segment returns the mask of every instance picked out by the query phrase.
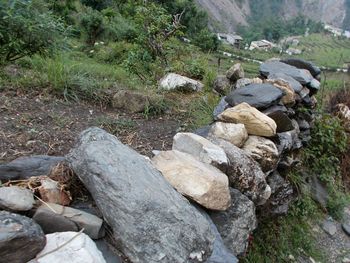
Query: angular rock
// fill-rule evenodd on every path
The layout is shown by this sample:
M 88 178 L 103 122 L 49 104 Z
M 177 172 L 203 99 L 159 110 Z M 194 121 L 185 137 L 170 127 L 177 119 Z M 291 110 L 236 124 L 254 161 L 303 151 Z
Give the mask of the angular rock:
M 243 68 L 240 63 L 238 63 L 234 65 L 226 72 L 226 76 L 230 81 L 234 82 L 238 80 L 239 79 L 244 78 L 244 72 Z
M 35 203 L 34 197 L 32 191 L 28 190 L 29 189 L 21 188 L 16 186 L 13 186 L 9 187 L 0 187 L 0 208 L 5 210 L 16 211 L 27 211 L 31 209 Z
M 291 77 L 283 73 L 279 72 L 274 72 L 276 73 L 269 74 L 268 78 L 269 80 L 273 80 L 280 79 L 288 83 L 290 86 L 295 92 L 295 93 L 299 94 L 303 88 L 303 87 L 298 81 Z
M 290 131 L 294 129 L 291 119 L 289 118 L 287 114 L 282 111 L 276 111 L 269 114 L 265 114 L 269 117 L 274 120 L 277 126 L 277 133 L 280 133 Z
M 322 73 L 321 72 L 320 68 L 319 68 L 312 63 L 299 58 L 290 58 L 286 59 L 282 59 L 281 62 L 282 62 L 300 69 L 305 69 L 309 71 L 314 78 L 315 78 Z
M 242 103 L 247 103 L 251 106 L 262 110 L 267 108 L 278 103 L 285 94 L 285 93 L 278 88 L 270 84 L 251 84 L 245 87 L 232 91 L 226 98 L 226 102 L 231 106 L 235 106 Z
M 230 204 L 230 199 L 227 176 L 219 170 L 207 164 L 202 163 L 190 155 L 188 154 L 173 150 L 173 151 L 162 152 L 153 158 L 152 161 L 155 166 L 163 175 L 168 181 L 177 191 L 193 200 L 199 204 L 209 209 L 218 210 L 226 210 Z
M 220 94 L 222 95 L 226 95 L 227 93 L 231 91 L 232 87 L 232 85 L 228 78 L 226 76 L 220 75 L 215 79 L 213 86 L 214 90 Z
M 66 159 L 64 157 L 60 157 L 37 155 L 39 156 L 23 157 L 19 158 L 7 164 L 0 165 L 0 179 L 3 183 L 10 180 L 27 179 L 33 176 L 37 176 L 46 175 L 50 173 L 51 169 Z
M 113 108 L 122 109 L 130 113 L 136 113 L 143 112 L 155 102 L 157 98 L 156 97 L 152 98 L 151 96 L 134 91 L 130 90 L 119 90 L 113 97 L 111 101 L 112 103 Z
M 47 242 L 45 247 L 37 256 L 35 262 L 33 259 L 32 263 L 36 262 L 39 263 L 68 263 L 66 262 L 75 263 L 79 263 L 83 262 L 90 263 L 106 263 L 106 262 L 102 254 L 98 249 L 95 244 L 87 235 L 83 233 L 71 232 L 62 232 L 60 233 L 47 234 L 46 237 Z M 59 248 L 63 243 L 67 243 L 64 247 Z
M 209 125 L 202 127 L 195 130 L 193 133 L 203 137 L 205 138 L 208 137 L 209 132 L 211 128 L 211 126 Z
M 204 86 L 201 82 L 191 79 L 187 77 L 183 76 L 173 73 L 169 73 L 159 81 L 159 88 L 163 90 L 167 90 L 170 91 L 174 90 L 183 91 L 193 92 L 200 91 L 204 88 Z
M 249 136 L 249 137 L 242 149 L 250 156 L 256 161 L 260 164 L 263 172 L 268 173 L 276 169 L 279 159 L 279 155 L 278 150 L 275 144 L 270 140 L 263 137 L 255 136 Z
M 274 120 L 259 111 L 253 107 L 246 103 L 242 103 L 232 108 L 226 109 L 223 113 L 218 116 L 218 119 L 225 122 L 236 123 L 240 123 L 244 124 L 248 134 L 253 135 L 269 137 L 275 136 L 276 132 L 277 126 Z
M 318 177 L 319 176 L 312 176 L 310 181 L 309 184 L 310 189 L 311 197 L 324 208 L 326 208 L 329 199 L 329 195 L 326 184 L 321 181 Z
M 283 73 L 293 78 L 299 82 L 303 85 L 307 85 L 311 82 L 313 78 L 311 74 L 303 69 L 299 69 L 293 66 L 291 66 L 282 62 L 276 61 L 270 61 L 264 63 L 260 65 L 260 72 L 263 76 L 268 77 L 272 74 L 279 73 Z
M 296 101 L 295 100 L 295 93 L 294 89 L 290 86 L 290 84 L 282 79 L 276 79 L 270 80 L 272 79 L 267 79 L 265 83 L 269 83 L 283 91 L 286 94 L 282 97 L 281 101 L 283 104 L 290 107 L 294 105 Z
M 281 177 L 277 171 L 276 171 L 267 177 L 267 181 L 271 188 L 272 194 L 270 198 L 264 206 L 260 210 L 260 215 L 269 216 L 269 217 L 274 216 L 281 216 L 286 215 L 289 209 L 290 204 L 295 200 L 295 196 L 293 188 L 291 184 L 282 177 Z
M 213 252 L 209 258 L 207 259 L 206 263 L 238 263 L 238 259 L 227 249 L 217 228 L 210 217 L 201 207 L 197 206 L 195 206 L 206 219 L 209 223 L 211 227 L 213 233 L 215 233 L 216 239 L 215 237 Z
M 238 147 L 241 148 L 244 144 L 248 138 L 248 134 L 246 129 L 244 125 L 242 124 L 236 124 L 220 122 L 215 122 L 211 127 L 208 136 L 211 137 L 222 139 L 228 141 Z
M 321 83 L 318 80 L 314 79 L 309 83 L 308 87 L 310 90 L 311 91 L 311 95 L 315 94 L 316 92 L 317 94 L 318 89 L 319 91 L 321 87 Z
M 245 195 L 257 205 L 261 205 L 265 203 L 269 198 L 271 194 L 271 189 L 267 184 L 265 179 L 265 175 L 262 171 L 258 163 L 249 156 L 242 150 L 230 143 L 224 140 L 220 139 L 215 139 L 211 138 L 212 142 L 220 146 L 225 152 L 229 160 L 229 165 L 227 169 L 226 173 L 229 179 L 230 186 L 237 189 Z
M 240 78 L 242 79 L 238 79 L 235 85 L 235 88 L 238 89 L 246 86 L 252 84 L 261 84 L 264 82 L 259 78 L 255 78 L 251 79 L 247 78 Z
M 1 232 L 0 237 L 0 254 L 1 262 L 20 263 L 27 262 L 32 259 L 44 248 L 45 244 L 45 236 L 39 225 L 37 224 L 31 219 L 27 217 L 16 214 L 11 213 L 4 211 L 0 211 L 0 228 Z
M 232 203 L 230 207 L 227 211 L 219 212 L 210 212 L 209 214 L 214 223 L 217 227 L 227 248 L 235 255 L 240 255 L 244 254 L 247 249 L 250 235 L 257 227 L 257 219 L 255 213 L 255 207 L 253 203 L 245 196 L 241 194 L 238 190 L 231 188 L 230 191 Z
M 308 130 L 310 129 L 310 125 L 306 120 L 302 119 L 298 119 L 297 121 L 301 132 L 302 131 Z
M 274 105 L 270 107 L 263 111 L 261 112 L 265 114 L 265 115 L 269 115 L 273 113 L 281 111 L 282 112 L 287 114 L 289 109 L 287 108 L 283 105 Z
M 51 203 L 41 205 L 33 216 L 33 218 L 42 228 L 46 234 L 58 232 L 75 231 L 79 230 L 84 228 L 84 233 L 88 235 L 91 239 L 98 239 L 104 237 L 104 230 L 102 226 L 103 220 L 94 215 L 85 212 L 80 210 Z M 70 222 L 65 221 L 58 216 L 62 216 Z M 59 222 L 56 222 L 53 221 L 57 218 Z M 72 226 L 75 225 L 74 229 Z M 60 225 L 59 223 L 64 223 Z M 69 223 L 72 222 L 73 225 Z M 72 227 L 72 229 L 69 228 Z
M 219 115 L 223 112 L 228 108 L 231 106 L 226 102 L 226 97 L 223 97 L 220 101 L 218 105 L 214 108 L 213 115 L 214 120 L 217 120 L 218 119 L 218 115 Z
M 109 245 L 105 239 L 101 239 L 99 240 L 95 240 L 95 243 L 98 249 L 102 254 L 106 262 L 107 263 L 123 263 L 123 261 L 118 253 L 115 252 L 115 249 L 113 249 L 112 250 L 111 245 Z
M 42 200 L 48 203 L 54 203 L 62 205 L 69 205 L 71 201 L 70 197 L 66 192 L 61 189 L 61 187 L 58 182 L 46 177 L 44 177 L 40 179 L 41 185 L 38 189 L 39 192 Z
M 337 232 L 337 227 L 334 221 L 330 219 L 328 219 L 324 221 L 322 225 L 322 229 L 328 234 L 331 236 L 334 236 Z
M 224 165 L 227 165 L 228 160 L 224 151 L 218 146 L 201 136 L 191 133 L 177 133 L 173 139 L 173 144 L 172 149 L 178 151 L 190 154 L 196 159 L 204 163 L 210 164 L 218 168 Z
M 133 262 L 187 262 L 191 253 L 205 253 L 204 260 L 212 253 L 212 247 L 215 236 L 212 232 L 208 223 L 199 212 L 195 211 L 188 201 L 178 193 L 152 165 L 149 161 L 128 147 L 124 145 L 114 136 L 98 128 L 90 128 L 82 133 L 78 142 L 68 156 L 71 166 L 90 192 L 106 221 L 113 230 L 119 247 L 126 256 Z
M 54 212 L 49 209 L 44 209 L 46 208 L 39 207 L 35 213 L 33 217 L 33 220 L 40 225 L 45 234 L 49 234 L 59 232 L 67 232 L 69 231 L 78 232 L 79 230 L 78 226 L 74 222 L 60 214 Z

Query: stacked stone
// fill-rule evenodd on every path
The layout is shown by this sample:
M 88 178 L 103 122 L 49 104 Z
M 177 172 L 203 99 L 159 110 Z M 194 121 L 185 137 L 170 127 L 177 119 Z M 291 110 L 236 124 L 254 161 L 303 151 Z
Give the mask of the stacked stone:
M 289 203 L 293 200 L 293 190 L 291 186 L 283 177 L 293 167 L 299 163 L 297 156 L 298 151 L 311 140 L 310 132 L 314 119 L 313 109 L 317 105 L 315 95 L 320 88 L 320 69 L 309 62 L 299 59 L 278 60 L 274 59 L 261 64 L 259 78 L 250 79 L 244 78 L 243 70 L 238 63 L 227 72 L 226 76 L 231 85 L 229 90 L 215 86 L 215 90 L 226 91 L 227 96 L 223 97 L 219 104 L 214 111 L 214 118 L 216 122 L 209 127 L 209 132 L 202 131 L 202 135 L 212 137 L 213 135 L 232 142 L 259 163 L 260 167 L 265 174 L 267 182 L 271 186 L 272 195 L 261 211 L 268 212 L 269 215 L 281 215 L 287 212 Z M 246 140 L 234 142 L 233 137 L 242 137 L 242 126 L 238 132 L 238 126 L 243 124 L 249 136 Z M 227 129 L 233 125 L 237 125 L 233 134 L 229 134 Z

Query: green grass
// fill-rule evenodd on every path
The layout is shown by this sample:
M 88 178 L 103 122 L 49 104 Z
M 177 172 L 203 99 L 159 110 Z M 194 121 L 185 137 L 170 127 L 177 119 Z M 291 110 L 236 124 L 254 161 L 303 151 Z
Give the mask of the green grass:
M 102 90 L 109 89 L 127 88 L 132 89 L 143 87 L 138 80 L 126 72 L 121 66 L 108 64 L 99 62 L 89 57 L 83 53 L 73 52 L 67 52 L 51 57 L 44 57 L 36 55 L 31 58 L 24 59 L 18 62 L 18 66 L 23 73 L 18 76 L 6 76 L 2 73 L 1 80 L 2 85 L 7 86 L 13 86 L 19 88 L 29 89 L 34 88 L 49 88 L 58 95 L 64 96 L 67 100 L 76 99 L 95 99 Z
M 261 222 L 257 230 L 253 236 L 253 242 L 246 256 L 242 260 L 243 263 L 272 263 L 291 262 L 290 258 L 291 254 L 294 258 L 303 257 L 312 257 L 317 261 L 326 263 L 327 261 L 325 255 L 318 248 L 316 242 L 316 238 L 313 234 L 312 229 L 312 224 L 316 224 L 321 217 L 321 212 L 313 201 L 307 196 L 304 197 L 292 206 L 287 216 L 278 218 L 274 220 L 271 219 Z

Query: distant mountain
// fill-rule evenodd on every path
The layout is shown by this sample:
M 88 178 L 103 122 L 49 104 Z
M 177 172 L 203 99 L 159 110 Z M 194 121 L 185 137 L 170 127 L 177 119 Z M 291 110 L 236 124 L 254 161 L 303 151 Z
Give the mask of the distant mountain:
M 350 25 L 350 0 L 195 0 L 199 6 L 208 12 L 210 19 L 210 26 L 216 31 L 221 31 L 230 33 L 234 31 L 239 24 L 244 25 L 248 25 L 250 21 L 259 20 L 265 17 L 274 16 L 281 16 L 287 19 L 302 14 L 316 21 L 320 21 L 340 28 L 349 29 Z

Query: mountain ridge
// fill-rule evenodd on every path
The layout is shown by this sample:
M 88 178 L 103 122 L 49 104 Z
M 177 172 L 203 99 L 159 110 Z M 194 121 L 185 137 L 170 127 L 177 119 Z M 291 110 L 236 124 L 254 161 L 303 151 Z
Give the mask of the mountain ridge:
M 215 31 L 230 33 L 234 32 L 239 25 L 247 26 L 251 20 L 256 20 L 268 16 L 276 15 L 281 16 L 287 19 L 295 17 L 300 14 L 310 18 L 316 21 L 320 21 L 337 27 L 347 29 L 347 25 L 344 25 L 347 16 L 350 12 L 347 12 L 347 0 L 283 0 L 279 1 L 273 0 L 218 0 L 195 0 L 199 7 L 203 9 L 208 13 L 210 20 L 210 27 Z

